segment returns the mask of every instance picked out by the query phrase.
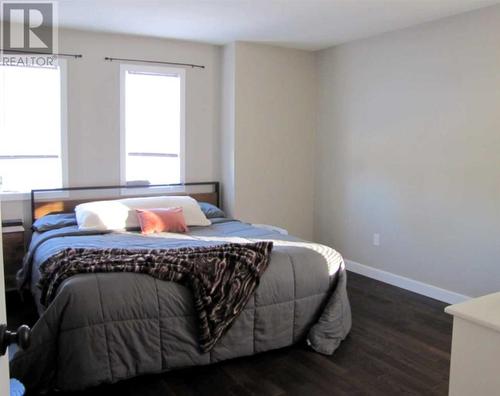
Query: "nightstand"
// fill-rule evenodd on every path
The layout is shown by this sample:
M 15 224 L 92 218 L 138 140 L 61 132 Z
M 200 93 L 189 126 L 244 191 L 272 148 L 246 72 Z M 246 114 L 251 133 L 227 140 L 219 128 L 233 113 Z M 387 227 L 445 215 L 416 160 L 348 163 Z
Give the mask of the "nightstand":
M 5 286 L 6 291 L 17 290 L 16 279 L 16 273 L 21 268 L 25 251 L 25 231 L 21 220 L 7 220 L 2 222 L 2 234 L 3 246 L 4 264 Z

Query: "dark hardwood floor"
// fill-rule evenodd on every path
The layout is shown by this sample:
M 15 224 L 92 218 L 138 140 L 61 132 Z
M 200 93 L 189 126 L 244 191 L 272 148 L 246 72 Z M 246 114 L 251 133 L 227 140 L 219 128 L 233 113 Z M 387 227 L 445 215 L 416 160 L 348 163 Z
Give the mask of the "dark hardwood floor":
M 279 350 L 202 367 L 174 371 L 161 375 L 142 377 L 65 396 L 112 395 L 139 395 L 144 396 L 155 395 L 236 395 L 241 396 L 318 395 L 374 395 L 390 396 L 395 395 L 447 395 L 452 323 L 451 317 L 442 312 L 446 304 L 355 274 L 350 273 L 348 282 L 349 296 L 352 304 L 353 326 L 351 333 L 333 356 L 324 356 L 312 351 L 302 344 Z M 10 298 L 8 312 L 16 312 L 15 302 Z M 31 321 L 33 312 L 29 307 L 22 311 Z M 11 315 L 13 323 L 19 323 L 24 319 L 19 315 Z

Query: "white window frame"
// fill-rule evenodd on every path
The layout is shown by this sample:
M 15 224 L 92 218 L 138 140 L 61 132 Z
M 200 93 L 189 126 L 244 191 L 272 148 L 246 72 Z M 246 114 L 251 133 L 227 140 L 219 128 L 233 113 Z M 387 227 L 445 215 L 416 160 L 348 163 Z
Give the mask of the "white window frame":
M 171 74 L 178 75 L 180 78 L 180 146 L 179 152 L 180 162 L 180 183 L 184 183 L 185 179 L 185 125 L 186 121 L 185 110 L 185 99 L 186 71 L 182 68 L 178 68 L 158 66 L 148 66 L 132 64 L 121 64 L 120 67 L 120 180 L 122 185 L 127 185 L 126 174 L 126 134 L 125 111 L 126 86 L 125 79 L 126 73 L 130 71 L 132 72 L 158 74 Z M 123 189 L 123 193 L 126 194 L 133 189 Z
M 59 59 L 57 60 L 60 71 L 60 91 L 61 107 L 60 111 L 61 121 L 61 156 L 62 178 L 62 188 L 67 187 L 68 183 L 68 120 L 67 85 L 67 59 Z M 0 197 L 2 201 L 10 201 L 31 200 L 31 191 L 21 192 L 4 192 L 0 191 Z

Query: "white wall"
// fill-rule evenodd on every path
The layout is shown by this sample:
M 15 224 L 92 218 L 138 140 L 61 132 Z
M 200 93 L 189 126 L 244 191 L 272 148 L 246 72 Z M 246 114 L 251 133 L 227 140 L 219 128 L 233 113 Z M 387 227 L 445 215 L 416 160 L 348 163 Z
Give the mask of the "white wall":
M 317 240 L 335 246 L 348 259 L 473 297 L 500 289 L 500 5 L 481 10 L 321 51 L 318 55 L 319 63 L 320 110 L 316 149 L 315 234 Z M 381 247 L 372 246 L 372 233 L 381 233 Z
M 105 56 L 169 61 L 201 64 L 206 65 L 206 69 L 186 68 L 186 181 L 211 181 L 219 178 L 218 139 L 220 119 L 220 46 L 126 35 L 89 32 L 65 29 L 59 29 L 59 52 L 80 53 L 84 55 L 82 59 L 68 59 L 68 122 L 69 186 L 78 186 L 120 184 L 120 165 L 119 62 L 111 63 L 103 60 Z M 18 218 L 29 213 L 26 201 L 24 210 L 19 202 L 4 202 L 4 218 Z
M 224 151 L 223 162 L 227 164 L 233 161 L 232 175 L 226 175 L 225 179 L 233 180 L 229 183 L 225 182 L 226 187 L 233 185 L 233 190 L 225 197 L 232 199 L 232 215 L 249 222 L 274 224 L 288 229 L 291 233 L 308 239 L 312 237 L 313 184 L 314 168 L 313 161 L 316 107 L 316 71 L 314 54 L 306 51 L 287 49 L 266 45 L 239 42 L 225 48 L 225 64 L 230 72 L 224 74 L 226 97 L 234 96 L 232 108 L 225 107 L 223 135 L 229 145 Z

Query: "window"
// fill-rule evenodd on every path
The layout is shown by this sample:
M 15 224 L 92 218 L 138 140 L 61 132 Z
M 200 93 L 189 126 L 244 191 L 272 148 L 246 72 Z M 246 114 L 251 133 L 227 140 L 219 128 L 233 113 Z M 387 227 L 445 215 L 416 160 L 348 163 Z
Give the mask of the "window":
M 129 184 L 133 183 L 144 184 L 157 184 L 180 183 L 184 178 L 184 111 L 185 71 L 181 69 L 150 67 L 131 65 L 121 65 L 121 72 L 121 171 L 122 182 Z
M 21 193 L 40 188 L 59 188 L 64 186 L 66 177 L 65 154 L 64 148 L 66 143 L 65 126 L 65 70 L 63 61 L 59 61 L 59 65 L 55 67 L 37 67 L 0 65 L 0 175 L 2 179 L 2 193 Z

